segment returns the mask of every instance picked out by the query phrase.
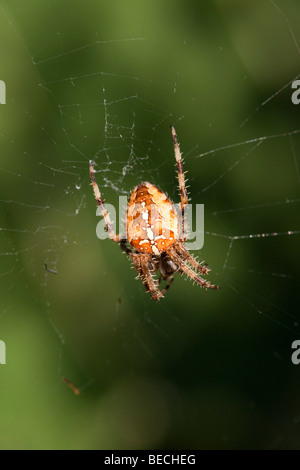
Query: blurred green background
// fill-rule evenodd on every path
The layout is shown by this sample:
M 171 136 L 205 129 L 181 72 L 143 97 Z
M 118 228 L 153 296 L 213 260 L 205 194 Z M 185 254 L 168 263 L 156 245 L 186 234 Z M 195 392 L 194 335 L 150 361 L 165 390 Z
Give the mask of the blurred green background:
M 300 45 L 300 12 L 298 0 L 239 2 L 235 0 L 198 2 L 190 0 L 79 1 L 53 0 L 0 0 L 0 78 L 7 86 L 7 103 L 0 108 L 1 161 L 0 166 L 0 339 L 6 343 L 7 365 L 0 365 L 0 448 L 5 449 L 185 449 L 300 448 L 300 367 L 291 363 L 291 342 L 299 338 L 299 270 L 300 108 L 291 103 L 291 82 L 299 73 Z M 96 161 L 97 180 L 107 202 L 117 205 L 119 195 L 126 195 L 137 184 L 146 179 L 159 186 L 178 202 L 170 124 L 176 127 L 185 161 L 192 202 L 205 204 L 205 245 L 199 256 L 211 266 L 210 279 L 221 286 L 221 291 L 206 292 L 178 275 L 163 301 L 155 304 L 136 276 L 128 260 L 112 242 L 96 239 L 96 207 L 89 181 L 88 160 Z M 66 377 L 81 391 L 77 397 L 62 379 Z M 58 274 L 45 271 L 45 263 Z

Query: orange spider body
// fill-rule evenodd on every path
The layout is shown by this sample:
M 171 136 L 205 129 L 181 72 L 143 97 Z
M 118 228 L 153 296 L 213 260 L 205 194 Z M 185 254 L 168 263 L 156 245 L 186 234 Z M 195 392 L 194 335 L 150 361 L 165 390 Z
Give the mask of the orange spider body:
M 136 250 L 141 253 L 145 253 L 158 256 L 169 248 L 179 238 L 179 220 L 175 209 L 169 198 L 157 187 L 147 182 L 144 182 L 136 187 L 132 192 L 127 209 L 127 240 L 132 246 Z

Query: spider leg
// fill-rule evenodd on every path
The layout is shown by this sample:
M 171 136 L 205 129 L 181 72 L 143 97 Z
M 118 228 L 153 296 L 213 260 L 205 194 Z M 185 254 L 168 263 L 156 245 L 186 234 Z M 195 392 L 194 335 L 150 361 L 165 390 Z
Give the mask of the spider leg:
M 176 264 L 179 266 L 179 271 L 183 272 L 184 273 L 198 284 L 204 288 L 219 289 L 219 286 L 214 285 L 204 279 L 200 276 L 188 266 L 183 258 L 176 251 L 173 247 L 170 247 L 167 251 L 167 252 L 169 256 L 174 262 Z
M 179 255 L 180 255 L 185 259 L 186 259 L 189 264 L 195 269 L 199 272 L 200 272 L 204 275 L 208 274 L 208 273 L 212 270 L 207 267 L 207 265 L 203 265 L 196 260 L 185 247 L 183 243 L 177 242 L 179 243 L 174 244 L 174 247 Z
M 126 239 L 122 239 L 120 242 L 120 247 L 126 254 L 127 255 L 131 258 L 133 258 L 134 254 L 133 250 L 128 246 L 127 241 Z
M 159 290 L 156 279 L 154 280 L 149 267 L 149 259 L 148 255 L 137 255 L 139 258 L 140 266 L 142 274 L 138 271 L 139 274 L 145 287 L 147 292 L 150 292 L 152 297 L 154 300 L 158 300 L 163 297 L 163 293 Z
M 97 203 L 100 208 L 103 217 L 104 217 L 106 225 L 109 238 L 113 240 L 114 242 L 119 243 L 120 243 L 121 239 L 122 239 L 120 235 L 116 235 L 114 231 L 112 223 L 108 212 L 107 211 L 98 186 L 95 179 L 94 172 L 93 162 L 91 161 L 89 162 L 90 166 L 90 175 L 92 183 L 94 193 Z
M 172 284 L 174 280 L 174 275 L 172 274 L 165 278 L 161 277 L 159 279 L 159 283 L 163 280 L 164 280 L 168 281 L 164 288 L 160 291 L 163 297 Z
M 163 295 L 165 294 L 172 284 L 174 280 L 174 274 L 177 270 L 178 272 L 178 267 L 174 262 L 169 259 L 163 254 L 160 258 L 159 262 L 158 267 L 160 271 L 159 284 L 160 285 L 162 281 L 166 281 L 167 282 L 165 286 L 161 291 Z
M 132 253 L 132 258 L 134 267 L 136 270 L 144 285 L 147 292 L 151 291 L 150 290 L 149 286 L 146 280 L 142 269 L 141 262 L 141 257 L 137 254 Z
M 121 248 L 132 258 L 134 267 L 135 268 L 145 287 L 146 291 L 151 293 L 153 299 L 158 300 L 163 297 L 163 293 L 159 289 L 157 285 L 157 281 L 153 279 L 149 265 L 150 263 L 149 257 L 150 256 L 138 253 L 134 253 L 130 248 L 126 246 L 126 242 L 122 241 L 120 244 Z M 167 286 L 163 291 L 164 293 L 167 289 Z M 155 266 L 152 267 L 155 269 Z
M 181 200 L 181 216 L 182 232 L 181 239 L 185 242 L 187 238 L 185 216 L 185 209 L 188 203 L 188 197 L 186 188 L 185 184 L 185 180 L 183 168 L 183 161 L 181 156 L 180 147 L 177 139 L 177 135 L 174 127 L 171 125 L 171 129 L 174 145 L 174 150 L 176 161 L 176 165 L 178 177 L 180 194 Z
M 134 267 L 136 270 L 139 276 L 143 279 L 143 272 L 141 267 L 141 263 L 140 256 L 137 255 L 132 253 L 132 258 Z M 147 291 L 147 286 L 146 289 Z

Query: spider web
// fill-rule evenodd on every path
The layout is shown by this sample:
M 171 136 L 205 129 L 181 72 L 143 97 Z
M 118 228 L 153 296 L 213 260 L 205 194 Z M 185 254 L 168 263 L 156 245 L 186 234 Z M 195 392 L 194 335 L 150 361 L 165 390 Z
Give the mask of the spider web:
M 8 362 L 4 382 L 16 402 L 20 383 L 24 383 L 27 412 L 33 411 L 36 394 L 30 400 L 32 384 L 43 383 L 39 391 L 44 419 L 51 420 L 45 410 L 49 393 L 63 394 L 63 404 L 56 409 L 72 425 L 74 406 L 67 386 L 63 388 L 61 378 L 71 381 L 95 408 L 95 418 L 86 403 L 80 410 L 86 438 L 67 432 L 68 438 L 52 422 L 50 431 L 28 441 L 22 428 L 18 437 L 21 446 L 83 447 L 124 448 L 177 447 L 297 447 L 299 406 L 296 399 L 297 371 L 290 361 L 292 341 L 300 337 L 298 297 L 299 275 L 300 137 L 299 108 L 291 102 L 291 83 L 299 77 L 299 49 L 297 2 L 263 1 L 244 7 L 233 0 L 226 11 L 219 0 L 200 7 L 196 2 L 132 2 L 129 12 L 121 2 L 74 3 L 74 8 L 66 10 L 67 3 L 49 0 L 42 5 L 32 0 L 26 13 L 21 2 L 1 2 L 0 12 L 3 41 L 12 53 L 2 59 L 0 79 L 6 81 L 7 104 L 1 107 L 1 163 L 0 276 L 2 288 L 0 315 L 0 339 L 6 342 Z M 162 302 L 153 302 L 117 245 L 96 239 L 96 206 L 90 185 L 88 161 L 95 161 L 96 178 L 106 201 L 118 207 L 118 196 L 127 195 L 136 184 L 146 180 L 161 187 L 175 201 L 179 200 L 169 124 L 175 125 L 183 154 L 191 202 L 205 204 L 205 241 L 203 251 L 194 254 L 211 266 L 210 281 L 221 286 L 220 292 L 205 292 L 178 276 Z M 10 432 L 2 443 L 4 447 L 18 446 Z M 195 438 L 196 420 L 201 416 L 204 431 Z M 289 396 L 286 414 L 273 416 L 274 409 L 283 408 Z M 218 420 L 217 430 L 209 428 L 212 416 Z M 148 407 L 148 392 L 153 400 L 153 409 Z M 222 422 L 223 406 L 230 410 Z M 142 422 L 150 423 L 141 434 Z M 16 77 L 16 61 L 22 73 Z M 33 428 L 39 422 L 34 411 Z M 38 21 L 33 27 L 32 10 Z M 24 372 L 20 372 L 25 351 Z M 91 437 L 95 425 L 97 438 Z M 258 426 L 264 431 L 256 436 Z

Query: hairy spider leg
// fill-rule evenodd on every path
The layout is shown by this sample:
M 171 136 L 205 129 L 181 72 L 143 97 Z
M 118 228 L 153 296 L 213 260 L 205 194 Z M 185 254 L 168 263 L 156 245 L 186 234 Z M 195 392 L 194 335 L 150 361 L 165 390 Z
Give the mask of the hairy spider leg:
M 179 242 L 174 244 L 174 247 L 178 253 L 180 255 L 184 258 L 185 258 L 188 263 L 195 269 L 199 272 L 200 272 L 204 275 L 208 274 L 211 270 L 207 265 L 202 265 L 203 262 L 199 263 L 190 253 L 181 242 Z
M 180 151 L 180 146 L 178 142 L 177 135 L 174 126 L 171 126 L 171 130 L 174 144 L 174 150 L 176 161 L 176 165 L 179 184 L 180 195 L 181 199 L 181 219 L 182 229 L 181 240 L 186 241 L 187 239 L 187 233 L 185 219 L 185 209 L 188 203 L 188 196 L 185 184 L 185 178 L 183 168 L 183 162 L 182 155 Z
M 179 268 L 180 271 L 184 273 L 198 284 L 205 288 L 218 289 L 219 289 L 219 287 L 210 283 L 197 274 L 196 272 L 191 269 L 185 261 L 176 251 L 173 247 L 172 247 L 167 250 L 167 252 L 169 256 Z
M 120 235 L 116 235 L 113 228 L 113 225 L 110 218 L 108 211 L 107 211 L 98 186 L 95 179 L 93 162 L 91 161 L 89 162 L 90 168 L 90 175 L 92 183 L 94 193 L 97 203 L 100 208 L 103 217 L 104 217 L 106 225 L 109 238 L 113 240 L 114 242 L 119 243 L 121 242 L 121 238 Z
M 149 258 L 147 254 L 141 254 L 140 257 L 140 263 L 142 274 L 141 278 L 145 286 L 146 290 L 150 292 L 152 297 L 154 300 L 158 300 L 163 297 L 163 293 L 159 290 L 158 286 L 158 282 L 153 277 L 149 267 Z

